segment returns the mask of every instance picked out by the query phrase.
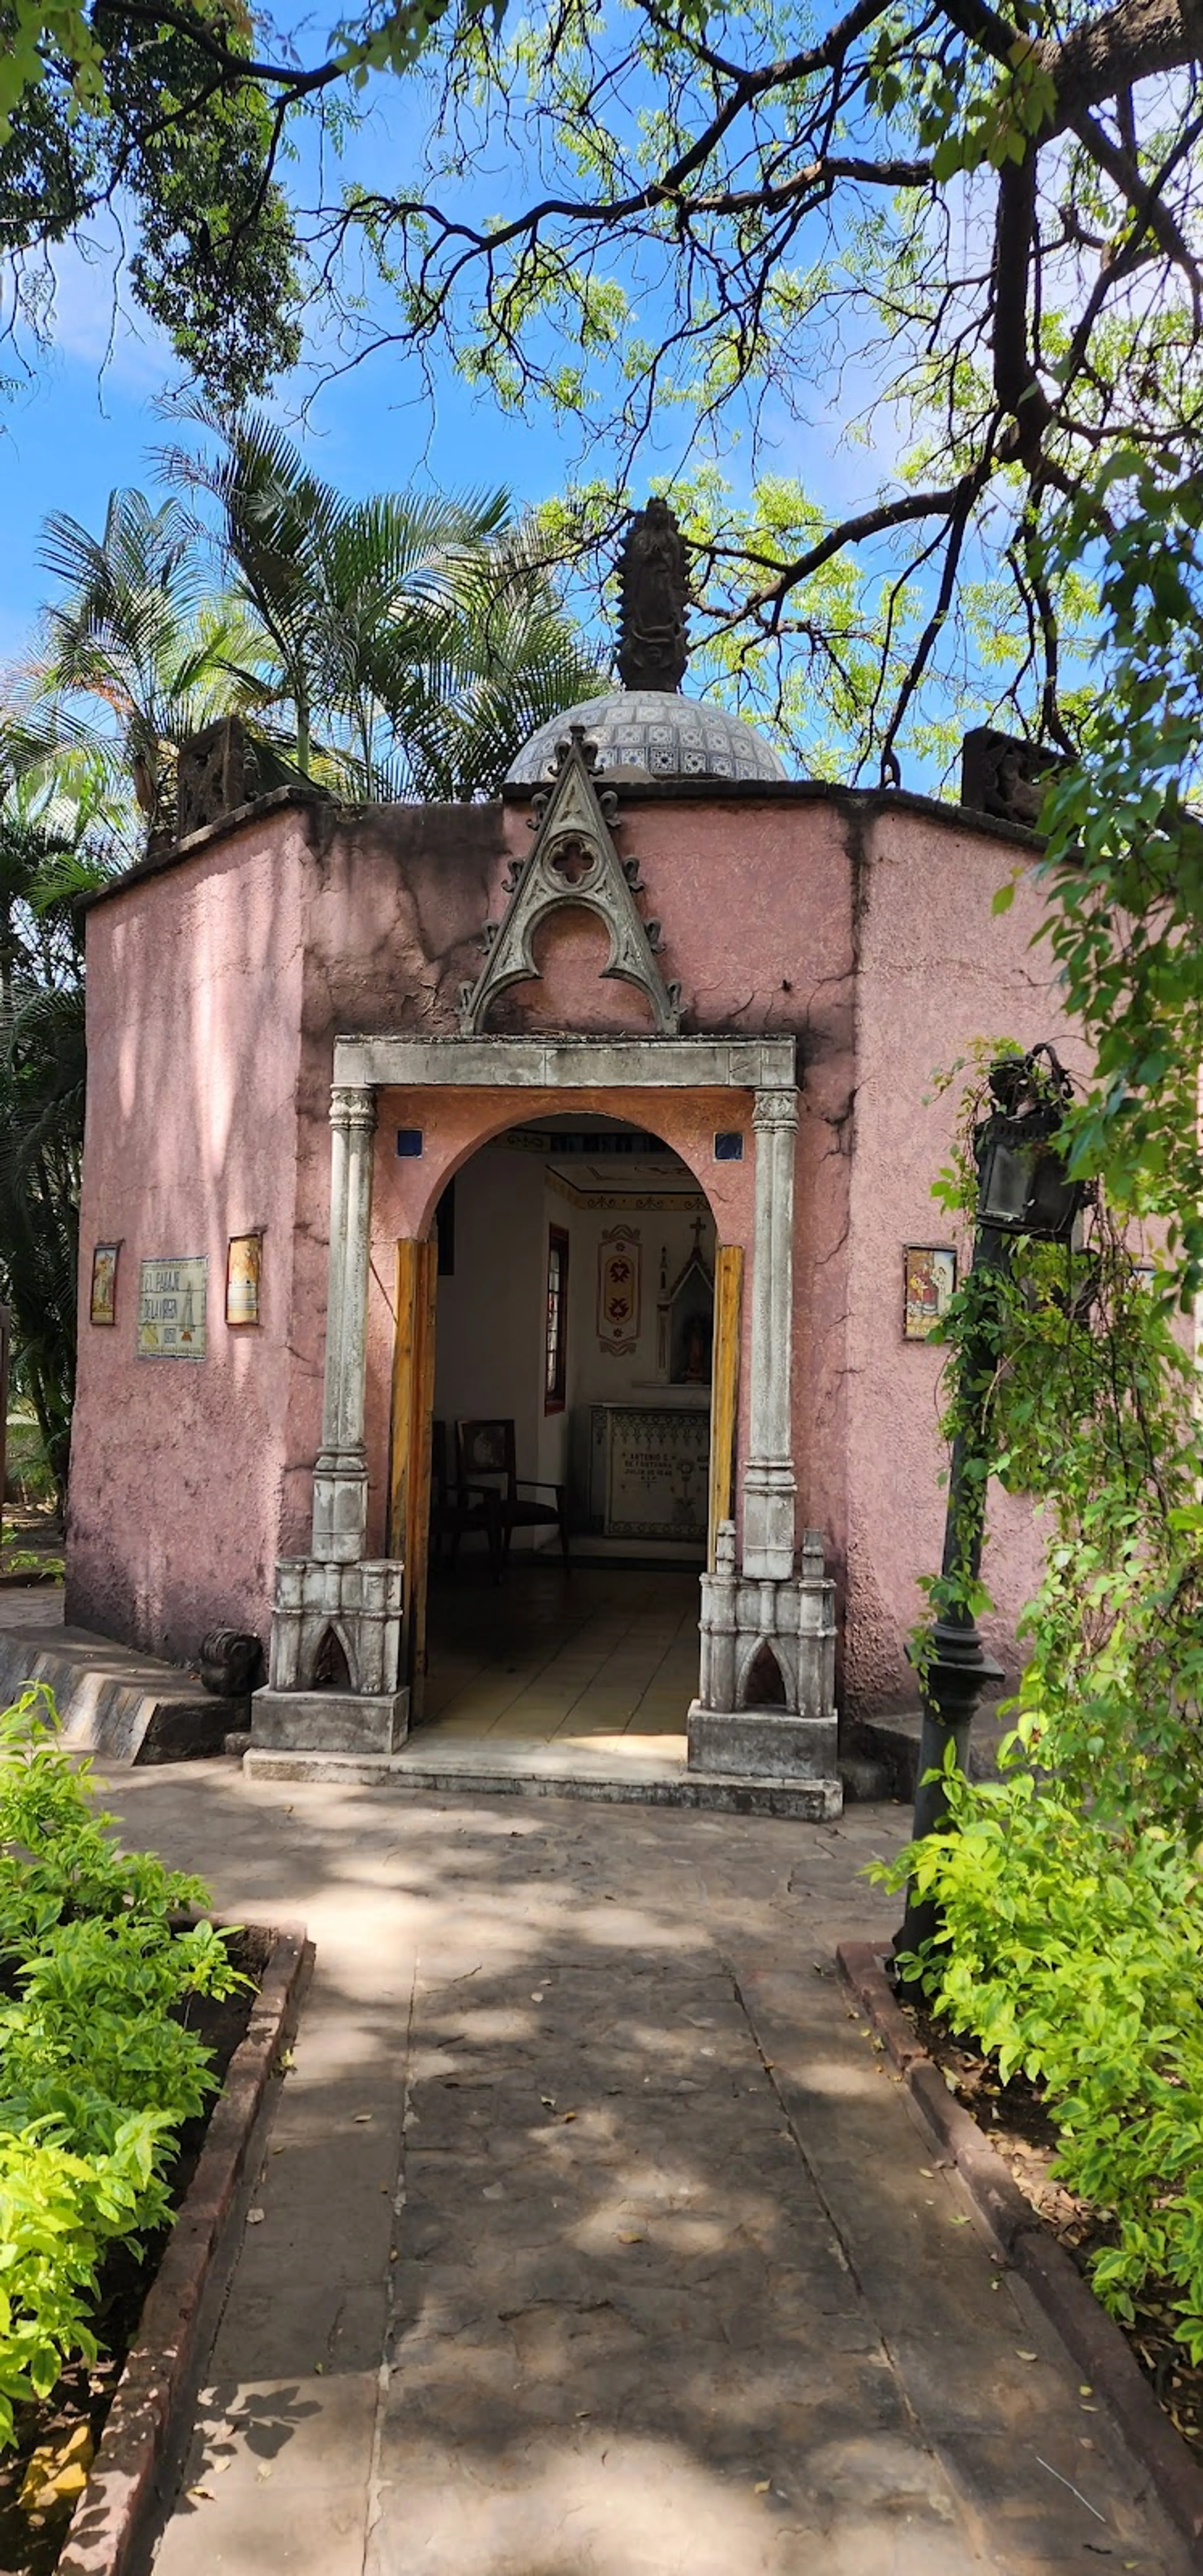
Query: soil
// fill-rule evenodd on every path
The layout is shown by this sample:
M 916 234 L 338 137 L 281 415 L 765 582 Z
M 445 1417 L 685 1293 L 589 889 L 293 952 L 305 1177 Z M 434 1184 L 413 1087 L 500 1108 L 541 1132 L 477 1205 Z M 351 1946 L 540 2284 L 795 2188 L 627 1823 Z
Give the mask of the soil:
M 102 2353 L 93 2369 L 81 2364 L 66 2372 L 47 2402 L 18 2410 L 18 2448 L 0 2457 L 0 2576 L 52 2576 L 70 2523 L 71 2503 L 44 2517 L 31 2517 L 18 2503 L 26 2466 L 33 2449 L 48 2442 L 58 2452 L 81 2424 L 87 2423 L 96 2449 L 170 2231 L 165 2229 L 144 2240 L 141 2259 L 129 2247 L 115 2247 L 102 2271 L 95 2328 Z M 245 2035 L 270 1943 L 270 1934 L 248 1926 L 234 1935 L 229 1946 L 234 1963 L 253 1983 L 223 2001 L 202 1997 L 189 1999 L 187 2022 L 212 2052 L 211 2067 L 220 2089 L 232 2056 Z M 177 2212 L 193 2178 L 205 2138 L 215 2091 L 205 2112 L 181 2130 L 179 2150 L 170 2180 L 172 2208 Z
M 1020 2190 L 1067 2251 L 1088 2281 L 1090 2256 L 1115 2240 L 1111 2226 L 1092 2206 L 1065 2188 L 1052 2171 L 1058 2136 L 1038 2089 L 1019 2073 L 1003 2086 L 994 2060 L 931 2016 L 923 2004 L 902 1990 L 897 2001 L 924 2046 L 1009 2169 Z M 1138 2305 L 1132 2326 L 1117 2321 L 1163 2412 L 1203 2464 L 1203 2365 L 1193 2365 L 1174 2335 L 1174 2295 L 1169 2285 L 1152 2284 Z

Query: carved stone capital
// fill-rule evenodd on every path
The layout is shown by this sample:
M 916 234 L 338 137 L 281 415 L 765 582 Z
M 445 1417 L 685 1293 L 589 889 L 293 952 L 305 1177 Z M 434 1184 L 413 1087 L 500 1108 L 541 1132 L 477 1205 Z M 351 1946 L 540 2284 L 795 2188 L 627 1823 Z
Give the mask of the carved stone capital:
M 755 1131 L 796 1130 L 799 1116 L 797 1090 L 792 1088 L 787 1090 L 758 1090 L 754 1095 L 753 1126 Z
M 331 1088 L 330 1125 L 346 1134 L 356 1133 L 370 1134 L 374 1131 L 377 1121 L 376 1098 L 372 1087 L 335 1085 Z

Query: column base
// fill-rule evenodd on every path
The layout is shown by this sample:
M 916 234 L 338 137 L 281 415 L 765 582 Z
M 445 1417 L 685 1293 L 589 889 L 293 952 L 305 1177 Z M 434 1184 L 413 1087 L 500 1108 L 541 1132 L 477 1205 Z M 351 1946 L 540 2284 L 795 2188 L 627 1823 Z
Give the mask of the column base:
M 265 1687 L 253 1694 L 250 1751 L 271 1750 L 387 1755 L 399 1749 L 408 1735 L 409 1688 L 380 1693 L 356 1693 L 324 1688 L 312 1690 L 281 1690 Z
M 688 1713 L 688 1767 L 711 1774 L 737 1774 L 744 1777 L 830 1782 L 839 1789 L 836 1717 L 808 1717 L 788 1714 L 774 1708 L 721 1711 L 706 1709 L 695 1699 Z

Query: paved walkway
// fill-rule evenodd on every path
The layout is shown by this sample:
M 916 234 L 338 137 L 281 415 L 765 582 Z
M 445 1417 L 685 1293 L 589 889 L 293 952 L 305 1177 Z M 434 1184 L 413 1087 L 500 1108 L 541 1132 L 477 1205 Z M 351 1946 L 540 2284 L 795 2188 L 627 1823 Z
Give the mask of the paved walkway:
M 836 1937 L 891 1925 L 895 1909 L 857 1878 L 862 1861 L 900 1838 L 899 1810 L 861 1808 L 828 1828 L 612 1806 L 247 1783 L 229 1763 L 125 1774 L 113 1788 L 129 1837 L 208 1872 L 220 1905 L 241 1916 L 306 1915 L 319 1964 L 216 2351 L 184 2492 L 159 2548 L 155 2576 L 777 2576 L 1185 2576 L 1186 2561 L 1055 2338 L 992 2263 L 832 1972 Z

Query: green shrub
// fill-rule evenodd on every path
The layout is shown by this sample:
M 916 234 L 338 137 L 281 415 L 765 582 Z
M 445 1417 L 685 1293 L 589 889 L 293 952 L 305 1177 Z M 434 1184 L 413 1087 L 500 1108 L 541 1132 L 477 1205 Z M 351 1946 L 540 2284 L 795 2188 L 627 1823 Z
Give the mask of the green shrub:
M 1103 2304 L 1127 2322 L 1145 2284 L 1170 2284 L 1179 2338 L 1195 2362 L 1203 2359 L 1203 1865 L 1186 1838 L 1159 1824 L 1129 1832 L 1082 1808 L 1076 1796 L 1022 1767 L 1023 1739 L 1015 1738 L 1010 1767 L 997 1783 L 972 1785 L 948 1767 L 948 1828 L 923 1838 L 878 1874 L 897 1887 L 910 1875 L 920 1895 L 937 1898 L 943 1928 L 901 1967 L 920 1979 L 934 2011 L 996 2056 L 1004 2082 L 1018 2069 L 1038 2085 L 1059 2134 L 1054 2171 L 1110 2222 L 1115 2242 L 1091 2256 L 1090 2275 Z
M 209 1923 L 173 1930 L 173 1918 L 208 1901 L 201 1881 L 167 1869 L 150 1854 L 120 1855 L 105 1830 L 114 1821 L 90 1807 L 91 1767 L 74 1764 L 61 1743 L 53 1698 L 37 1684 L 0 1716 L 0 2448 L 13 2442 L 15 2405 L 50 2393 L 68 2359 L 96 2357 L 92 2317 L 104 2254 L 116 2241 L 136 2242 L 169 2217 L 169 2175 L 182 2123 L 199 2112 L 214 2087 L 207 2050 L 185 2022 L 190 1996 L 228 1994 L 240 1981 L 222 1936 Z

